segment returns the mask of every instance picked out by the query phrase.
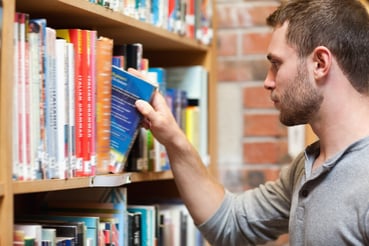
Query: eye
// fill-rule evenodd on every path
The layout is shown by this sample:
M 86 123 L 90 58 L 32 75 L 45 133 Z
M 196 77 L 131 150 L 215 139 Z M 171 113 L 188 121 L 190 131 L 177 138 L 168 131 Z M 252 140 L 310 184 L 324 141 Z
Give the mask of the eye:
M 280 67 L 280 62 L 275 60 L 270 60 L 271 65 L 271 69 L 274 71 L 278 71 L 278 70 Z

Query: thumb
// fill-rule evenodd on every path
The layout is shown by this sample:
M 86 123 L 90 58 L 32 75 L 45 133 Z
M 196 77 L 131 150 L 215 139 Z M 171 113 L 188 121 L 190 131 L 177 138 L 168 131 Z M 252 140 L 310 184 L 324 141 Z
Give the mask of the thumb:
M 154 112 L 154 110 L 150 104 L 147 101 L 139 99 L 137 101 L 136 99 L 135 105 L 138 111 L 145 117 L 149 119 L 149 117 L 150 113 Z

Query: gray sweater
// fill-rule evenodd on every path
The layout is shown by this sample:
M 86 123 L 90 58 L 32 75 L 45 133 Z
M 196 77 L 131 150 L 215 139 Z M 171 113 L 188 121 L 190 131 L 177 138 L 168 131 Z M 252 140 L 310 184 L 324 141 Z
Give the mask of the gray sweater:
M 292 164 L 282 169 L 278 180 L 274 182 L 269 182 L 255 189 L 247 191 L 241 194 L 233 194 L 227 191 L 222 205 L 210 219 L 198 227 L 208 241 L 213 245 L 235 246 L 259 244 L 270 240 L 274 240 L 281 234 L 289 232 L 290 245 L 332 246 L 349 245 L 369 245 L 369 136 L 353 144 L 327 161 L 319 168 L 312 172 L 312 165 L 319 152 L 319 141 L 310 146 L 294 160 Z

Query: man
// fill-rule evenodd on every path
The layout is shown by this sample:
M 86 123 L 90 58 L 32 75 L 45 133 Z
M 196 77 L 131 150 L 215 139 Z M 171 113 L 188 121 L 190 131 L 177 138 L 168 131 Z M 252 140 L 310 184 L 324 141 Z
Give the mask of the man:
M 369 245 L 369 66 L 369 17 L 363 5 L 357 0 L 292 0 L 282 3 L 280 7 L 268 17 L 267 23 L 274 28 L 267 56 L 271 64 L 264 85 L 271 93 L 271 99 L 280 113 L 280 121 L 287 126 L 309 124 L 320 140 L 305 149 L 289 166 L 281 170 L 279 179 L 240 194 L 232 194 L 209 175 L 200 158 L 176 123 L 162 96 L 156 92 L 151 105 L 142 101 L 137 101 L 136 106 L 145 118 L 145 126 L 151 129 L 158 140 L 166 146 L 176 183 L 183 199 L 200 230 L 212 245 L 240 245 L 257 244 L 276 239 L 280 235 L 288 231 L 291 245 L 335 246 L 340 245 Z

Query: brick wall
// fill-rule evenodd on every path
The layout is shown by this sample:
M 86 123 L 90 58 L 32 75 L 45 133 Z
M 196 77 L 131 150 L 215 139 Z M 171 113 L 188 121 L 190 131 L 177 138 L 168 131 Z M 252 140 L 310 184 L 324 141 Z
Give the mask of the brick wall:
M 280 1 L 264 0 L 217 0 L 217 11 L 218 27 L 217 31 L 218 47 L 218 100 L 219 154 L 218 159 L 220 176 L 221 180 L 229 190 L 239 192 L 256 186 L 266 181 L 276 179 L 282 165 L 289 163 L 290 157 L 288 153 L 287 128 L 280 124 L 277 111 L 270 100 L 268 91 L 264 89 L 263 82 L 269 65 L 266 59 L 266 51 L 271 35 L 271 29 L 265 25 L 265 19 L 278 5 Z M 285 236 L 270 245 L 285 245 L 287 240 Z

